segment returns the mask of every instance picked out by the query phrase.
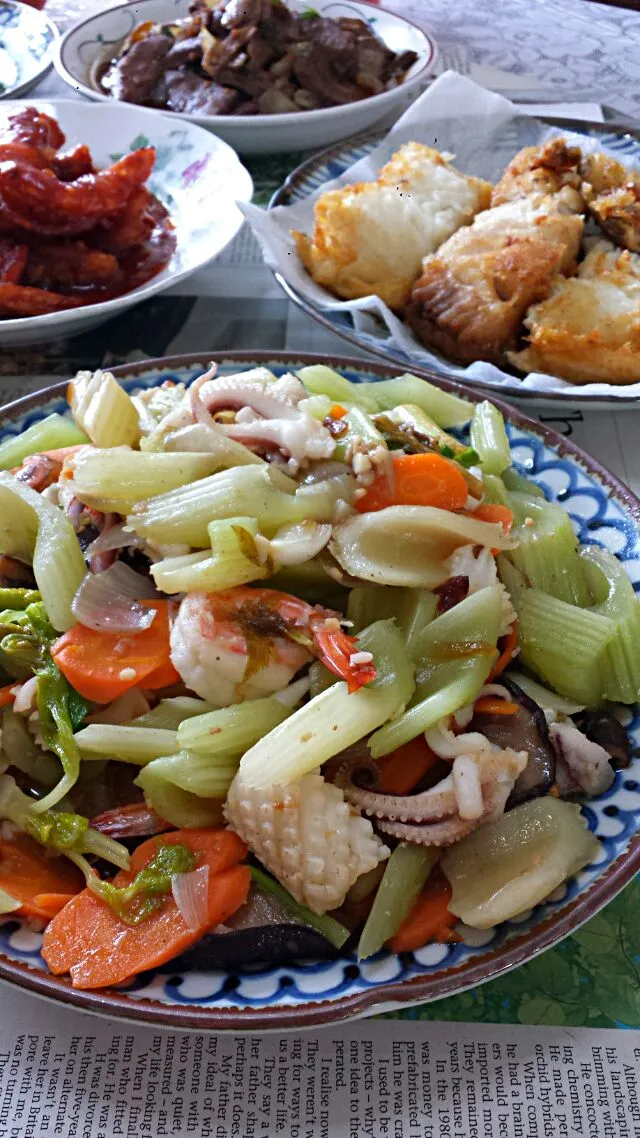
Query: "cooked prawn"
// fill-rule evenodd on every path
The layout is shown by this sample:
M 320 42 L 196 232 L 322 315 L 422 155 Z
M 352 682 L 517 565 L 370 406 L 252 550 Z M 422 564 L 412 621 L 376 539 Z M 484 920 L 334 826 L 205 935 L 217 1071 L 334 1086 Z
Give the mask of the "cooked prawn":
M 312 606 L 293 596 L 270 589 L 241 586 L 213 593 L 191 593 L 183 599 L 171 633 L 171 660 L 186 685 L 203 698 L 218 707 L 268 695 L 285 687 L 299 670 L 316 656 L 335 674 L 347 680 L 351 692 L 375 678 L 375 669 L 368 653 L 358 653 L 356 641 L 341 629 L 339 614 L 319 606 Z

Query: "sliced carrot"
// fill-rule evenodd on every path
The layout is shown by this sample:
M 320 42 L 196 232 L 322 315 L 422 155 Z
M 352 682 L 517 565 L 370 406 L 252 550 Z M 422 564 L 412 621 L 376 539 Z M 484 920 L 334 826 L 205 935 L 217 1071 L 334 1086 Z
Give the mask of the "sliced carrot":
M 344 418 L 348 413 L 347 409 L 343 406 L 339 404 L 333 404 L 331 408 L 329 413 L 329 417 L 334 420 L 339 420 Z
M 424 775 L 439 759 L 426 742 L 424 736 L 419 736 L 377 761 L 381 776 L 375 791 L 387 794 L 407 795 L 412 790 Z
M 515 620 L 510 628 L 509 632 L 502 639 L 500 647 L 500 653 L 488 677 L 488 682 L 492 681 L 504 671 L 514 656 L 518 645 L 517 623 Z
M 13 703 L 15 696 L 15 689 L 17 685 L 16 680 L 13 683 L 0 687 L 0 708 L 6 707 Z
M 471 516 L 479 520 L 495 524 L 501 524 L 505 533 L 509 534 L 513 526 L 514 518 L 513 513 L 508 507 L 501 504 L 492 504 L 488 503 L 479 505 L 471 512 Z
M 79 893 L 84 885 L 83 874 L 65 857 L 47 857 L 42 847 L 26 835 L 19 834 L 10 839 L 0 839 L 0 887 L 23 904 L 20 911 L 24 915 L 49 919 L 52 915 L 47 906 L 39 904 L 39 898 L 44 894 L 65 894 L 68 898 Z
M 474 712 L 479 714 L 507 716 L 518 713 L 518 705 L 508 700 L 502 699 L 498 697 L 485 696 L 478 699 L 474 706 Z
M 44 935 L 43 957 L 54 974 L 70 972 L 74 987 L 85 989 L 105 987 L 120 983 L 145 970 L 159 966 L 183 952 L 213 928 L 222 923 L 246 901 L 251 879 L 248 867 L 237 864 L 246 855 L 246 846 L 235 834 L 221 829 L 211 830 L 183 830 L 152 838 L 138 846 L 132 856 L 130 871 L 120 871 L 114 881 L 118 886 L 129 884 L 137 872 L 147 864 L 162 844 L 183 843 L 199 855 L 199 865 L 209 867 L 206 910 L 195 928 L 190 928 L 185 922 L 171 894 L 167 895 L 162 905 L 138 925 L 129 925 L 122 921 L 105 902 L 86 889 L 76 897 L 52 920 Z
M 163 600 L 143 602 L 158 612 L 152 625 L 144 631 L 131 635 L 95 631 L 77 623 L 53 644 L 52 654 L 56 663 L 74 689 L 86 699 L 100 703 L 109 703 L 135 685 L 159 687 L 172 685 L 180 679 L 170 660 L 169 619 L 172 602 Z
M 438 454 L 425 453 L 393 456 L 393 480 L 389 479 L 385 473 L 378 475 L 363 497 L 354 504 L 360 513 L 383 509 L 392 505 L 416 505 L 436 507 L 447 510 L 462 510 L 468 500 L 468 488 L 461 468 L 454 462 Z
M 46 913 L 50 919 L 57 915 L 69 901 L 73 900 L 75 893 L 43 893 L 34 896 L 34 903 L 40 911 Z
M 440 937 L 457 922 L 457 917 L 449 911 L 448 907 L 452 894 L 451 885 L 441 873 L 433 873 L 409 914 L 398 931 L 387 943 L 390 951 L 396 953 L 413 951 Z

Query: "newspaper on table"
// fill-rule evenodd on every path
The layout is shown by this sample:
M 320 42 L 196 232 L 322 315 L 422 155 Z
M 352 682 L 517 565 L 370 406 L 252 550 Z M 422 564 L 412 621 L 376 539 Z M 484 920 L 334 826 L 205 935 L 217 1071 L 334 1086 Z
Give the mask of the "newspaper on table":
M 239 205 L 261 244 L 266 263 L 315 306 L 326 311 L 349 313 L 355 329 L 383 348 L 386 343 L 401 349 L 409 358 L 466 382 L 481 381 L 497 387 L 514 385 L 514 377 L 492 364 L 478 361 L 464 368 L 441 360 L 420 343 L 406 325 L 376 296 L 341 302 L 308 275 L 297 254 L 292 229 L 312 233 L 315 200 L 326 190 L 375 179 L 380 169 L 402 144 L 414 140 L 454 155 L 457 168 L 495 183 L 512 157 L 523 147 L 536 145 L 553 136 L 562 135 L 588 152 L 604 148 L 600 141 L 553 128 L 526 114 L 509 100 L 450 70 L 441 75 L 403 114 L 379 144 L 337 178 L 324 184 L 313 194 L 297 202 L 268 211 L 251 204 Z M 524 391 L 571 391 L 572 396 L 597 394 L 615 398 L 640 395 L 640 382 L 626 387 L 602 383 L 575 385 L 556 377 L 532 373 L 521 380 Z M 628 161 L 625 154 L 615 152 L 615 158 L 624 163 Z
M 427 1138 L 640 1138 L 640 1032 L 396 1021 L 366 1021 L 310 1033 L 225 1035 L 169 1032 L 83 1015 L 74 1010 L 51 1006 L 5 986 L 0 1034 L 0 1138 L 183 1138 Z

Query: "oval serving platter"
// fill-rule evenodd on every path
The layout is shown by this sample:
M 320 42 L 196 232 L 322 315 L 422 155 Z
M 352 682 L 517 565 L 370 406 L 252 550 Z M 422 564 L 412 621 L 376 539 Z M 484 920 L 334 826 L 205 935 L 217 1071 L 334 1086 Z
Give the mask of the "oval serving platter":
M 368 155 L 386 136 L 386 132 L 378 130 L 364 133 L 344 141 L 308 158 L 289 174 L 282 186 L 273 195 L 267 207 L 290 206 L 316 193 L 328 182 L 338 178 L 350 167 Z M 274 276 L 290 300 L 328 330 L 363 351 L 427 377 L 433 375 L 433 358 L 421 357 L 420 345 L 416 342 L 416 352 L 410 355 L 397 346 L 375 334 L 356 327 L 348 312 L 325 309 L 300 293 L 280 272 L 274 270 Z M 640 397 L 620 394 L 611 397 L 601 393 L 576 395 L 570 386 L 561 390 L 538 390 L 524 387 L 514 374 L 513 384 L 498 386 L 459 377 L 454 366 L 442 358 L 439 373 L 442 377 L 469 384 L 493 397 L 510 399 L 542 405 L 570 404 L 574 406 L 619 408 L 626 405 L 640 408 Z M 640 164 L 640 130 L 626 125 L 539 116 L 540 120 L 548 125 L 596 140 L 624 161 L 635 160 Z
M 0 98 L 12 98 L 27 92 L 41 80 L 52 65 L 55 48 L 58 40 L 58 32 L 53 22 L 42 12 L 14 0 L 0 0 Z
M 474 944 L 433 945 L 398 957 L 384 950 L 361 964 L 352 955 L 325 962 L 239 968 L 232 971 L 182 971 L 175 962 L 141 977 L 126 988 L 94 992 L 73 990 L 68 978 L 50 976 L 40 955 L 41 936 L 9 916 L 0 922 L 0 977 L 56 1001 L 114 1017 L 183 1029 L 245 1031 L 321 1026 L 404 1006 L 436 1000 L 483 983 L 528 960 L 564 938 L 609 902 L 640 869 L 640 758 L 625 771 L 618 771 L 610 791 L 584 808 L 589 825 L 602 841 L 602 856 L 535 910 L 494 930 L 476 936 Z M 515 465 L 568 511 L 581 542 L 600 543 L 621 559 L 636 588 L 640 588 L 640 502 L 625 486 L 581 450 L 546 427 L 495 401 L 505 416 Z M 367 381 L 394 376 L 398 368 L 344 358 L 288 353 L 240 352 L 193 355 L 146 361 L 113 369 L 129 392 L 172 380 L 188 382 L 200 375 L 212 358 L 218 362 L 220 375 L 262 364 L 279 374 L 305 364 L 321 361 L 343 372 L 352 381 Z M 65 382 L 6 406 L 0 414 L 0 438 L 18 433 L 53 411 L 66 412 Z M 430 380 L 475 402 L 482 397 L 431 373 Z M 629 715 L 628 729 L 636 748 L 640 743 L 640 715 Z

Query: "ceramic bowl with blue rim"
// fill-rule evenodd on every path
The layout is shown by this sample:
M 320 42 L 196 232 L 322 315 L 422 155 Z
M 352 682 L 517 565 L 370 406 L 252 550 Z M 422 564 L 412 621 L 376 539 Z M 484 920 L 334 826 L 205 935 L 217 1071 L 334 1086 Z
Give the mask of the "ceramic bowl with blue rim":
M 348 955 L 328 961 L 207 971 L 181 970 L 178 964 L 139 977 L 127 988 L 93 992 L 73 990 L 68 978 L 50 976 L 40 954 L 42 936 L 8 916 L 0 924 L 0 977 L 55 1000 L 114 1017 L 179 1028 L 240 1031 L 320 1026 L 382 1011 L 435 1000 L 481 984 L 530 959 L 564 938 L 611 900 L 640 868 L 640 759 L 635 757 L 630 768 L 618 772 L 609 791 L 583 808 L 590 827 L 601 840 L 601 856 L 543 904 L 516 920 L 475 936 L 473 943 L 435 944 L 398 956 L 384 950 L 363 963 Z M 570 442 L 496 400 L 505 416 L 515 466 L 568 511 L 580 541 L 604 546 L 622 561 L 636 588 L 640 588 L 640 502 L 624 485 Z M 221 375 L 264 364 L 278 374 L 316 361 L 328 364 L 358 383 L 393 377 L 397 368 L 345 358 L 287 353 L 240 352 L 158 359 L 113 369 L 127 390 L 133 392 L 172 380 L 190 383 L 215 359 Z M 67 413 L 64 382 L 9 405 L 0 414 L 0 439 L 19 433 L 52 412 Z M 474 402 L 481 397 L 457 385 L 432 375 L 433 382 Z M 627 728 L 636 749 L 640 743 L 640 716 L 630 713 Z
M 289 298 L 314 319 L 338 336 L 368 353 L 398 364 L 419 374 L 427 374 L 436 369 L 443 377 L 469 384 L 489 394 L 525 402 L 555 405 L 559 402 L 573 405 L 620 407 L 624 405 L 640 407 L 640 395 L 628 393 L 623 385 L 598 384 L 593 392 L 582 386 L 578 395 L 571 383 L 558 389 L 525 385 L 514 375 L 512 380 L 498 384 L 486 383 L 474 374 L 464 374 L 465 369 L 427 352 L 414 335 L 409 336 L 410 350 L 395 341 L 378 317 L 362 314 L 357 325 L 349 311 L 326 307 L 304 292 L 278 270 L 274 275 Z M 310 198 L 372 152 L 386 137 L 385 132 L 373 131 L 345 141 L 307 159 L 292 171 L 270 201 L 269 208 L 293 206 Z M 603 148 L 624 163 L 640 164 L 640 130 L 627 126 L 574 119 L 557 119 L 541 117 L 537 120 L 522 117 L 514 119 L 508 137 L 511 155 L 522 147 L 538 143 L 540 136 L 540 122 L 564 132 L 572 132 L 578 145 L 582 139 L 587 146 Z M 487 168 L 472 170 L 493 181 L 501 167 L 494 169 L 490 160 Z
M 27 92 L 41 80 L 52 65 L 58 37 L 58 33 L 54 23 L 43 13 L 15 0 L 0 0 L 0 98 L 14 98 Z
M 329 18 L 347 17 L 366 21 L 380 39 L 396 52 L 412 49 L 418 57 L 400 85 L 377 95 L 354 102 L 315 110 L 264 115 L 210 115 L 169 111 L 171 115 L 207 126 L 242 154 L 277 153 L 318 148 L 372 127 L 390 114 L 399 114 L 432 74 L 437 56 L 436 43 L 427 32 L 399 14 L 353 0 L 287 0 L 289 8 L 300 12 L 312 9 Z M 168 22 L 188 15 L 189 0 L 139 0 L 135 5 L 126 3 L 97 12 L 73 27 L 62 37 L 56 59 L 56 67 L 61 78 L 76 90 L 92 99 L 114 101 L 98 82 L 105 65 L 114 57 L 129 34 L 141 21 Z
M 88 143 L 97 169 L 108 167 L 128 152 L 148 145 L 156 149 L 156 162 L 148 186 L 168 210 L 175 230 L 176 248 L 167 266 L 143 285 L 114 299 L 46 315 L 0 320 L 0 346 L 43 343 L 68 337 L 91 329 L 153 295 L 163 291 L 197 271 L 223 251 L 241 227 L 243 219 L 236 202 L 250 200 L 253 190 L 251 177 L 230 146 L 212 134 L 188 122 L 125 104 L 99 105 L 78 101 L 33 99 L 28 104 L 56 118 L 66 138 L 66 146 Z M 0 103 L 0 121 L 24 107 L 25 103 Z

